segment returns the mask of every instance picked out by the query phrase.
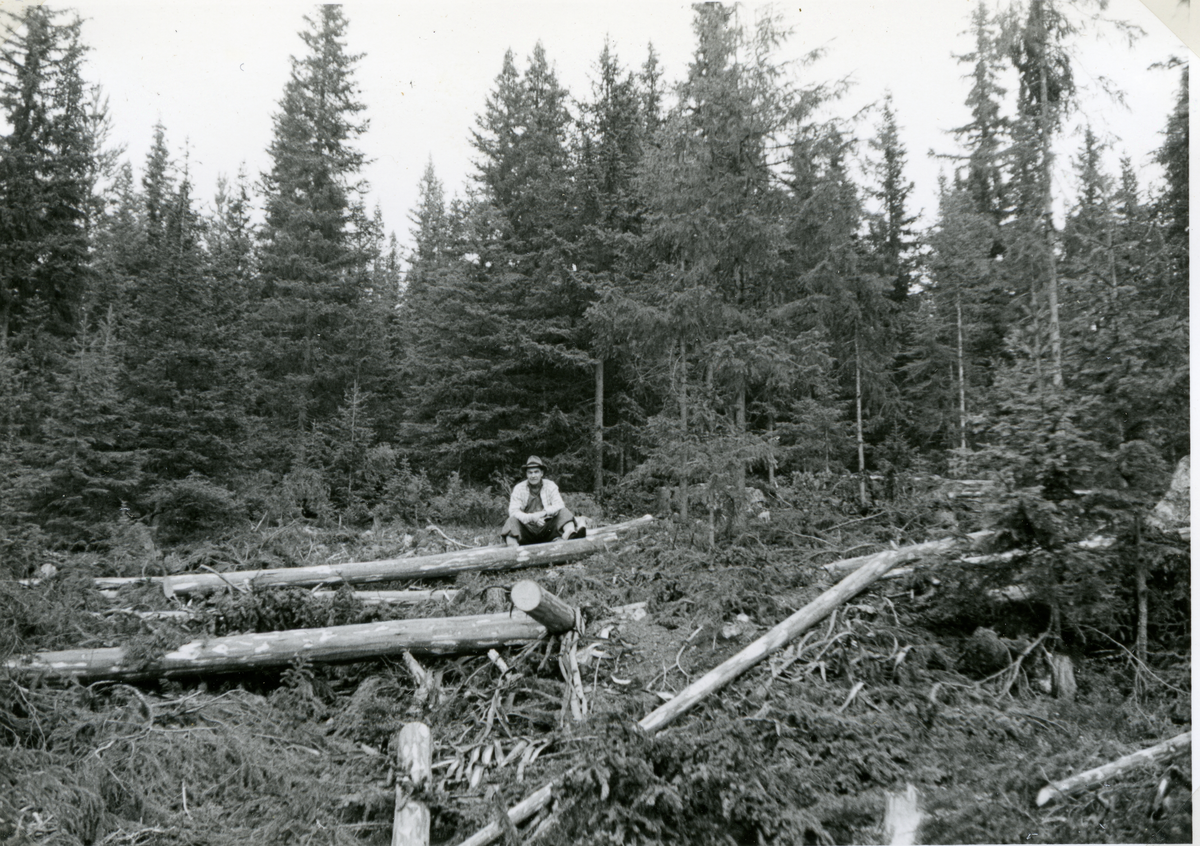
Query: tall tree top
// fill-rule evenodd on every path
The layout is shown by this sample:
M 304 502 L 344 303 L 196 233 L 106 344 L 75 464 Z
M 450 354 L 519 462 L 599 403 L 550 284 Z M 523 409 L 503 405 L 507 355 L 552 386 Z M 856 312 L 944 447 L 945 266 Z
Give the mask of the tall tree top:
M 268 279 L 320 281 L 357 260 L 353 246 L 357 230 L 368 224 L 360 202 L 368 186 L 358 173 L 367 160 L 353 142 L 366 130 L 370 121 L 360 116 L 364 108 L 353 73 L 361 55 L 348 53 L 345 47 L 347 21 L 338 6 L 324 4 L 315 18 L 304 17 L 308 29 L 299 34 L 308 52 L 291 60 L 291 73 L 284 90 L 269 151 L 273 164 L 263 181 L 266 204 L 266 221 L 262 268 Z

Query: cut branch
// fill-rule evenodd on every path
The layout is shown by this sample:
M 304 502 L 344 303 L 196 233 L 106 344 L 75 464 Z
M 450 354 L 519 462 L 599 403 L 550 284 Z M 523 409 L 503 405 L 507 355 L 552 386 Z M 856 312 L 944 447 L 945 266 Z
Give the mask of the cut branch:
M 1052 801 L 1085 791 L 1101 784 L 1125 771 L 1138 766 L 1160 764 L 1173 758 L 1189 749 L 1191 745 L 1191 730 L 1164 742 L 1123 757 L 1104 765 L 1047 785 L 1037 794 L 1036 803 L 1039 807 Z

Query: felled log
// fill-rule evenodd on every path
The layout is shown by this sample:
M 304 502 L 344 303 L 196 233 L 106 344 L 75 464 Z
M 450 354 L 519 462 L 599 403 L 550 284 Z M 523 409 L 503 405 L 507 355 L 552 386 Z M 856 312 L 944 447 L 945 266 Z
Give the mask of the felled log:
M 460 592 L 456 589 L 415 590 L 377 590 L 355 591 L 352 597 L 366 605 L 387 604 L 415 604 L 427 601 L 453 602 Z M 336 591 L 330 590 L 317 590 L 312 593 L 313 596 L 322 598 L 335 596 Z
M 929 543 L 886 551 L 863 557 L 850 574 L 738 653 L 690 684 L 674 697 L 639 721 L 638 725 L 648 733 L 653 734 L 693 707 L 703 699 L 736 678 L 826 617 L 834 608 L 858 594 L 890 569 L 920 553 L 913 551 L 918 547 L 928 547 Z M 952 543 L 937 541 L 947 549 L 951 548 Z
M 430 600 L 446 602 L 453 602 L 460 592 L 456 589 L 414 590 L 401 590 L 355 591 L 352 596 L 365 605 L 388 604 L 415 604 Z M 159 618 L 166 619 L 172 616 L 186 616 L 192 613 L 187 611 L 136 612 L 140 615 L 148 619 Z M 311 592 L 313 597 L 331 598 L 337 591 L 322 589 Z M 120 591 L 112 590 L 99 591 L 106 599 L 117 599 Z M 109 613 L 122 613 L 131 609 L 112 609 Z
M 389 604 L 414 604 L 430 600 L 448 602 L 452 602 L 461 591 L 455 589 L 433 590 L 369 591 L 357 591 L 353 593 L 353 598 L 366 605 Z M 129 608 L 115 608 L 100 612 L 86 612 L 97 616 L 128 615 L 147 620 L 159 620 L 163 619 L 185 621 L 202 617 L 202 609 L 189 607 L 182 609 L 158 610 L 141 610 Z M 312 593 L 313 597 L 326 598 L 334 597 L 335 591 L 320 590 Z
M 321 662 L 342 662 L 401 654 L 406 650 L 415 654 L 437 655 L 479 652 L 536 640 L 547 635 L 547 628 L 521 611 L 506 613 L 456 617 L 401 620 L 231 636 L 193 641 L 162 655 L 143 661 L 130 658 L 123 647 L 45 652 L 6 660 L 2 668 L 16 675 L 87 679 L 140 679 L 184 676 L 212 672 L 235 672 L 287 665 L 298 657 Z
M 523 580 L 516 583 L 510 590 L 510 595 L 513 606 L 539 621 L 551 631 L 566 631 L 575 627 L 577 611 L 574 607 L 558 597 L 546 591 L 534 581 Z
M 962 538 L 953 536 L 858 557 L 840 560 L 824 565 L 824 569 L 832 575 L 839 576 L 855 571 L 871 562 L 883 554 L 898 554 L 895 564 L 905 563 L 921 557 L 951 550 L 963 544 L 964 540 L 973 545 L 990 537 L 995 533 L 988 531 L 969 533 Z
M 359 584 L 444 577 L 470 571 L 499 571 L 575 561 L 606 549 L 618 536 L 649 525 L 655 519 L 649 514 L 631 521 L 589 529 L 587 538 L 577 540 L 517 547 L 493 546 L 447 552 L 435 555 L 288 568 L 239 571 L 188 573 L 147 578 L 97 578 L 94 585 L 101 590 L 115 590 L 127 585 L 148 581 L 160 584 L 167 595 L 203 593 L 229 588 L 242 589 L 251 586 L 276 586 L 283 585 L 309 587 L 318 585 Z
M 1049 784 L 1040 790 L 1036 798 L 1036 804 L 1040 807 L 1052 801 L 1085 791 L 1104 783 L 1125 771 L 1138 766 L 1159 764 L 1169 760 L 1189 749 L 1191 745 L 1191 730 L 1164 742 L 1128 755 L 1101 766 Z

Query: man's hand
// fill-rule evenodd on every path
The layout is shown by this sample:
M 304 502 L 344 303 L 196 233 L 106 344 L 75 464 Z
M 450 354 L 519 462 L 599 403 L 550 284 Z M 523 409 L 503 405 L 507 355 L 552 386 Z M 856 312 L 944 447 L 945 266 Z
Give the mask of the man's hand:
M 536 529 L 542 528 L 545 522 L 545 512 L 536 512 L 534 513 L 521 513 L 517 515 L 519 521 L 526 525 Z

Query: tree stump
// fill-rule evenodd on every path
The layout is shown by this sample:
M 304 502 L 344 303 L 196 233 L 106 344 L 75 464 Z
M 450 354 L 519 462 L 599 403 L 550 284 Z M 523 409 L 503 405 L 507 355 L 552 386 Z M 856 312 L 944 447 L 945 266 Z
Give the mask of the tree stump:
M 398 759 L 396 792 L 392 840 L 392 846 L 427 846 L 430 842 L 430 813 L 428 807 L 422 802 L 411 797 L 414 793 L 422 791 L 428 784 L 431 778 L 431 765 L 432 743 L 430 729 L 424 723 L 414 722 L 405 725 L 396 736 L 397 755 Z
M 1053 695 L 1057 698 L 1073 701 L 1077 691 L 1077 686 L 1073 670 L 1073 664 L 1069 656 L 1050 654 L 1049 660 L 1052 682 Z

